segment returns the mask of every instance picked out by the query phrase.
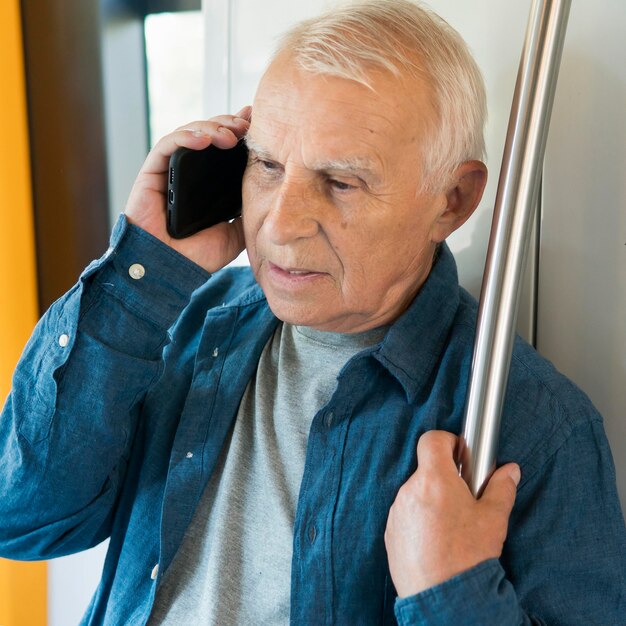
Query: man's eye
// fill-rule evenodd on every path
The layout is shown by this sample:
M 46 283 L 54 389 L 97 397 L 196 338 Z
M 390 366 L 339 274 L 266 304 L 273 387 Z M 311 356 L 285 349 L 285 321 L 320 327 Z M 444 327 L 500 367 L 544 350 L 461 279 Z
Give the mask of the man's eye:
M 259 159 L 259 162 L 262 168 L 268 171 L 272 171 L 276 170 L 278 166 L 275 162 Z
M 343 192 L 350 191 L 356 189 L 356 186 L 334 179 L 330 179 L 329 182 L 332 187 L 337 191 Z

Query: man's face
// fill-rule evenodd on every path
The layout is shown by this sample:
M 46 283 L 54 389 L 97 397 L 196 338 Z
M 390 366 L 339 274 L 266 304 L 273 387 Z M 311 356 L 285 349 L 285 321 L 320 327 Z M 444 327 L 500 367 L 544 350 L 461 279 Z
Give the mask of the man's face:
M 420 191 L 422 184 L 421 146 L 433 116 L 427 86 L 414 80 L 403 84 L 389 76 L 376 75 L 373 80 L 374 92 L 355 82 L 335 77 L 319 76 L 298 69 L 286 58 L 279 57 L 264 76 L 255 98 L 249 134 L 250 158 L 243 185 L 243 216 L 246 244 L 252 268 L 274 314 L 283 321 L 333 332 L 358 332 L 392 322 L 405 310 L 428 275 L 437 237 L 434 225 L 446 204 L 445 193 L 429 194 Z

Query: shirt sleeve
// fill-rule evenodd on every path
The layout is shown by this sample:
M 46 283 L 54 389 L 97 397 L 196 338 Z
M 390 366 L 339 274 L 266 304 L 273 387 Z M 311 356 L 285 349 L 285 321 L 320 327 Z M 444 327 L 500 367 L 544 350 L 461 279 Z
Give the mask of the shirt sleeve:
M 3 409 L 0 425 L 0 554 L 4 557 L 29 560 L 59 556 L 94 546 L 109 535 L 112 515 L 126 471 L 143 397 L 162 370 L 162 350 L 168 342 L 168 331 L 189 301 L 194 290 L 201 286 L 211 275 L 141 229 L 129 224 L 122 215 L 114 228 L 109 249 L 102 258 L 89 264 L 76 285 L 53 305 L 37 324 L 14 373 L 12 390 Z
M 497 559 L 490 559 L 438 585 L 413 596 L 396 600 L 395 613 L 399 626 L 412 626 L 418 624 L 468 626 L 482 625 L 515 626 L 535 623 L 523 614 L 513 587 L 505 578 L 505 572 Z

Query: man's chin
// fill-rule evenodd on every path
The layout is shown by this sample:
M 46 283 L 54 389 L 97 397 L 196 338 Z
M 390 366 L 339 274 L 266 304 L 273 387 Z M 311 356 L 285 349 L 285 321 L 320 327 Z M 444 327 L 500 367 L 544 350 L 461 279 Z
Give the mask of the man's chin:
M 331 311 L 322 309 L 314 304 L 304 303 L 297 303 L 293 301 L 286 301 L 282 298 L 273 298 L 270 296 L 267 298 L 269 306 L 273 314 L 282 322 L 294 325 L 310 327 L 319 330 L 326 330 L 332 332 L 337 322 L 336 318 L 332 316 Z
M 294 325 L 301 326 L 307 326 L 317 328 L 321 325 L 324 325 L 330 321 L 325 319 L 320 315 L 304 307 L 285 306 L 280 304 L 274 306 L 270 300 L 268 300 L 270 308 L 276 317 L 283 322 Z
M 285 305 L 285 303 L 274 303 L 268 298 L 270 308 L 275 316 L 281 321 L 292 325 L 308 327 L 318 331 L 340 333 L 354 333 L 374 327 L 376 324 L 363 327 L 355 323 L 357 317 L 346 314 L 342 315 L 327 308 L 323 309 L 319 307 Z M 362 324 L 364 320 L 359 320 Z

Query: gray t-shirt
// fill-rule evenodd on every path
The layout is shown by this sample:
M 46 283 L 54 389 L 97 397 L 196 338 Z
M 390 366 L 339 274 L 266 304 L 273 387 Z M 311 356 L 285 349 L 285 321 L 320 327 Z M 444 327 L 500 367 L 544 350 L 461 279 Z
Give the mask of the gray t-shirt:
M 301 479 L 303 474 L 310 425 L 315 415 L 330 399 L 336 385 L 336 378 L 343 365 L 357 352 L 381 340 L 386 330 L 382 328 L 359 334 L 328 333 L 281 323 L 262 352 L 257 369 L 244 394 L 233 430 L 222 451 L 217 467 L 206 488 L 181 546 L 157 591 L 150 625 L 162 624 L 263 625 L 289 624 L 293 529 Z

